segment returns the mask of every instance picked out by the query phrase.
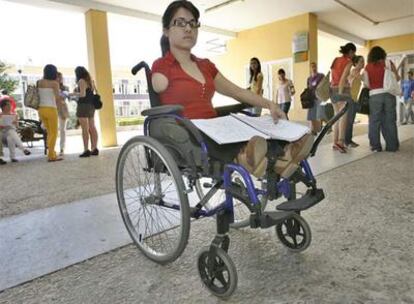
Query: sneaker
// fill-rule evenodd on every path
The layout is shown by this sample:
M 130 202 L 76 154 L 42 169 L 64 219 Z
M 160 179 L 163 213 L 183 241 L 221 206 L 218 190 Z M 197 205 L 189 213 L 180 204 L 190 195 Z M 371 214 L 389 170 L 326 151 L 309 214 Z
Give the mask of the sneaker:
M 59 156 L 63 156 L 64 155 L 64 151 L 62 148 L 59 153 Z
M 31 153 L 28 149 L 24 149 L 23 152 L 25 156 L 26 154 L 26 156 L 31 154 Z
M 99 155 L 99 150 L 96 148 L 92 150 L 90 154 L 91 155 L 95 156 Z
M 1 157 L 0 160 L 0 165 L 4 165 L 7 164 L 6 160 L 5 162 Z
M 341 153 L 347 153 L 345 146 L 343 146 L 343 145 L 339 143 L 336 143 L 332 146 L 333 150 L 339 151 Z
M 19 161 L 16 159 L 10 159 L 12 160 L 10 161 L 15 163 Z
M 352 141 L 346 146 L 352 147 L 350 148 L 355 148 L 359 146 L 359 144 L 355 143 L 357 142 Z
M 405 121 L 400 124 L 402 125 L 407 125 L 407 121 Z
M 79 157 L 83 158 L 86 157 L 90 157 L 91 153 L 91 151 L 89 150 L 84 151 L 81 155 L 80 153 Z
M 374 152 L 382 152 L 382 148 L 375 148 L 371 147 L 371 151 Z

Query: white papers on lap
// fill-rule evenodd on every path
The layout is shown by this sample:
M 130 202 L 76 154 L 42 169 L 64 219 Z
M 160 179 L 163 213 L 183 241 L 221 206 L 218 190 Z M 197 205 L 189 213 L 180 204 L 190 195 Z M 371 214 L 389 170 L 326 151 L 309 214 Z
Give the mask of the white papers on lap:
M 231 116 L 224 116 L 210 119 L 195 119 L 191 120 L 196 127 L 219 144 L 224 144 L 240 142 L 247 141 L 251 138 L 256 135 L 261 136 L 267 138 L 271 137 L 251 127 L 238 119 Z
M 310 129 L 306 126 L 293 122 L 286 120 L 280 120 L 275 124 L 271 116 L 267 115 L 259 117 L 254 117 L 238 114 L 231 114 L 231 115 L 269 136 L 273 139 L 277 139 L 291 142 L 300 139 L 304 135 L 310 132 Z

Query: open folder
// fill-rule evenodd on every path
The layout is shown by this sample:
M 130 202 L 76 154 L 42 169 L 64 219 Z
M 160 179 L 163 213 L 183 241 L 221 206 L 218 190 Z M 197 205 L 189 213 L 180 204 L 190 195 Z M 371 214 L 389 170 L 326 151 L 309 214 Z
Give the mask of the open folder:
M 247 141 L 255 135 L 260 136 L 266 139 L 277 139 L 291 142 L 299 139 L 304 135 L 310 132 L 309 128 L 300 124 L 282 119 L 275 124 L 271 116 L 252 117 L 240 114 L 231 114 L 228 116 L 219 117 L 210 119 L 195 119 L 191 120 L 197 128 L 219 144 L 226 144 Z

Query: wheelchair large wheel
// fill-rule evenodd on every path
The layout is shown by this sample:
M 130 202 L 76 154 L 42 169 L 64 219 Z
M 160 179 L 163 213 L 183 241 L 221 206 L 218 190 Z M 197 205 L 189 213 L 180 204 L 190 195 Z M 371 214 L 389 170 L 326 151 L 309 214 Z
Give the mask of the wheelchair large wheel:
M 200 277 L 206 288 L 217 297 L 226 298 L 232 295 L 237 286 L 238 278 L 236 268 L 229 256 L 222 248 L 215 248 L 214 260 L 212 261 L 212 265 L 209 265 L 210 261 L 210 246 L 202 248 L 199 254 L 197 264 Z
M 287 247 L 289 251 L 296 252 L 301 252 L 308 248 L 311 242 L 311 231 L 309 226 L 305 219 L 298 214 L 294 213 L 293 215 L 285 220 L 281 223 L 275 226 L 276 234 L 280 241 Z
M 132 239 L 139 249 L 149 258 L 158 263 L 165 263 L 172 262 L 181 255 L 188 241 L 190 226 L 190 212 L 188 199 L 181 174 L 174 160 L 166 148 L 155 139 L 144 136 L 136 136 L 128 141 L 123 147 L 118 158 L 116 172 L 116 188 L 118 203 L 124 223 Z

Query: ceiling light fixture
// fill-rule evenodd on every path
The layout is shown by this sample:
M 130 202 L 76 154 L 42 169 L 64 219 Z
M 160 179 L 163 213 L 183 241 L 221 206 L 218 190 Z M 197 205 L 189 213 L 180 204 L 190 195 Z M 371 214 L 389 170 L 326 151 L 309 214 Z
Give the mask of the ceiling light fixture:
M 205 8 L 205 13 L 207 13 L 218 9 L 231 4 L 235 2 L 242 1 L 244 2 L 244 0 L 226 0 L 228 1 L 224 1 L 220 3 L 210 7 L 206 9 Z

